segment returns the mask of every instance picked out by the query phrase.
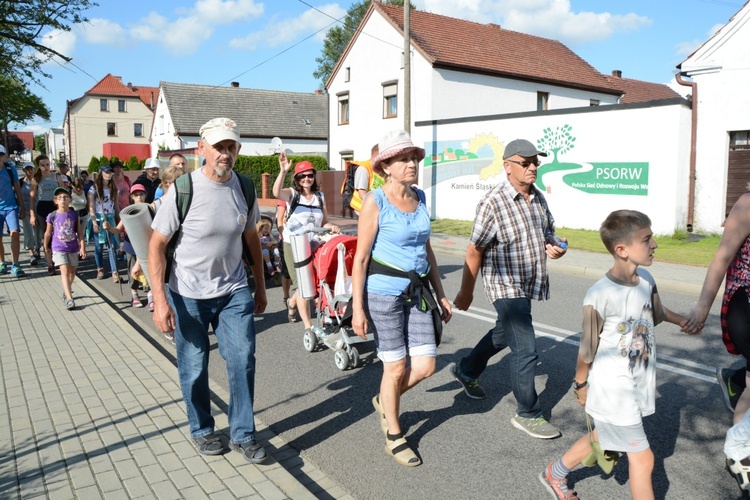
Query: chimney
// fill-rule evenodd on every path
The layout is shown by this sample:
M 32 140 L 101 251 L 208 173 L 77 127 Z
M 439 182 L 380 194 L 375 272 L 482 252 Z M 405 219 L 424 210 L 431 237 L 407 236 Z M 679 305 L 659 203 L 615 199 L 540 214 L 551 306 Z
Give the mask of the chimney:
M 611 74 L 613 75 L 611 76 L 618 78 L 622 78 L 622 71 L 620 70 L 613 70 Z
M 231 87 L 234 88 L 239 88 L 239 82 L 231 82 Z
M 127 84 L 128 89 L 132 90 L 132 84 L 133 83 L 129 82 Z
M 316 94 L 314 95 L 323 95 L 323 91 L 320 89 L 316 89 L 314 93 Z
M 151 110 L 154 110 L 155 107 L 154 102 L 154 95 L 153 91 L 151 92 L 150 93 L 150 106 Z

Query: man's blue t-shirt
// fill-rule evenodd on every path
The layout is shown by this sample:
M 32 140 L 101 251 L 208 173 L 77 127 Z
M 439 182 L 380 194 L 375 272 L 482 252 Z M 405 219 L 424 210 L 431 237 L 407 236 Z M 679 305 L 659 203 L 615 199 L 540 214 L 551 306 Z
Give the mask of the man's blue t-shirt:
M 4 163 L 2 168 L 0 168 L 0 211 L 7 211 L 18 207 L 16 196 L 14 189 L 14 183 L 18 181 L 17 171 L 6 163 Z

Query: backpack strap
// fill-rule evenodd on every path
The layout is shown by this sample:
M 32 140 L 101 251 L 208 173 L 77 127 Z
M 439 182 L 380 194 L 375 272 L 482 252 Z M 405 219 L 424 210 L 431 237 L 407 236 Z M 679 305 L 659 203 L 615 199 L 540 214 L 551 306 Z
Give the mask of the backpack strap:
M 177 178 L 174 182 L 172 187 L 176 190 L 176 203 L 178 211 L 179 224 L 179 228 L 172 236 L 167 246 L 166 255 L 166 261 L 164 282 L 168 283 L 174 260 L 174 253 L 181 229 L 182 225 L 185 220 L 191 204 L 193 195 L 193 188 L 192 175 L 188 173 Z
M 256 198 L 256 190 L 253 181 L 248 177 L 238 172 L 233 172 L 237 175 L 240 182 L 240 187 L 245 198 L 248 209 L 247 216 L 248 218 L 255 204 Z M 241 238 L 243 250 L 243 256 L 249 267 L 253 265 L 252 255 L 243 235 Z

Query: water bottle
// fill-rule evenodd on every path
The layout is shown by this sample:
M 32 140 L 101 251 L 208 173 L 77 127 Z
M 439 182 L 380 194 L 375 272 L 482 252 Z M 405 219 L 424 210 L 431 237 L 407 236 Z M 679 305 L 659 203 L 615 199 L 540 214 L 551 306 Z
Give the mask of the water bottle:
M 568 244 L 559 237 L 554 234 L 550 229 L 545 230 L 545 242 L 552 245 L 563 249 L 567 249 Z

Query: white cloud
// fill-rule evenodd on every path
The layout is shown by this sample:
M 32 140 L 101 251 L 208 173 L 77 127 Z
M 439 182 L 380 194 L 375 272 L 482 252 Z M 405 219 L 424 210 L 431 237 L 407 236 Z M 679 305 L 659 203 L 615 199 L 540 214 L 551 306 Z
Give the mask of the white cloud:
M 204 23 L 198 17 L 186 17 L 170 21 L 162 15 L 153 12 L 141 20 L 140 24 L 130 27 L 130 34 L 136 41 L 158 43 L 162 45 L 171 53 L 175 55 L 181 55 L 193 53 L 202 43 L 211 36 L 212 30 L 206 28 Z
M 208 23 L 217 24 L 230 24 L 238 21 L 260 17 L 264 11 L 264 5 L 253 0 L 198 0 L 195 5 L 194 10 L 194 15 Z
M 696 39 L 688 42 L 681 42 L 676 45 L 676 51 L 677 55 L 687 58 L 689 56 L 703 44 L 706 40 L 700 40 Z
M 570 44 L 577 44 L 607 39 L 616 33 L 630 32 L 651 24 L 651 19 L 632 13 L 621 15 L 604 12 L 600 13 L 590 12 L 573 12 L 570 0 L 424 0 L 424 9 L 435 13 L 472 20 L 483 23 L 492 22 L 499 24 L 504 28 L 554 39 Z
M 72 32 L 55 29 L 48 32 L 40 38 L 40 43 L 43 45 L 67 57 L 72 57 L 74 51 L 76 46 L 77 39 L 76 35 Z M 63 62 L 59 58 L 55 57 L 53 59 L 59 62 Z M 46 62 L 51 62 L 51 59 Z
M 97 45 L 125 45 L 127 34 L 126 30 L 118 24 L 105 19 L 95 18 L 86 23 L 78 25 L 78 28 L 81 32 L 85 40 L 89 43 Z
M 309 9 L 296 18 L 279 20 L 275 20 L 266 25 L 261 31 L 254 32 L 242 37 L 232 39 L 229 44 L 234 48 L 251 51 L 256 49 L 260 45 L 268 47 L 274 47 L 301 38 L 310 34 L 318 32 L 314 37 L 322 43 L 327 32 L 326 28 L 332 25 L 336 20 L 345 16 L 347 11 L 335 3 L 317 7 L 318 10 Z

